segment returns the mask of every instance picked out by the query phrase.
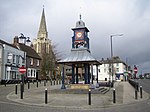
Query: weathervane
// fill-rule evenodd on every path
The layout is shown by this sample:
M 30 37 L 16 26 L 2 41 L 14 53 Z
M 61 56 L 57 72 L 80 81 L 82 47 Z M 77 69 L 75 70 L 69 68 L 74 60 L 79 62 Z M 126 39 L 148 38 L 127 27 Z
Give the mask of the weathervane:
M 81 12 L 80 14 L 80 21 L 81 19 Z
M 80 8 L 80 14 L 79 17 L 81 21 L 81 6 Z

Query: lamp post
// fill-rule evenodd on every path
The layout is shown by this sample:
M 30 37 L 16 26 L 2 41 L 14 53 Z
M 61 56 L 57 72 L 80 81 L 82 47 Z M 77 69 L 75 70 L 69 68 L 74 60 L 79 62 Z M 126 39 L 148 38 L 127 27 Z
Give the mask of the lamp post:
M 23 33 L 21 33 L 21 36 L 19 38 L 23 43 L 25 45 L 31 42 L 29 37 L 25 37 Z M 23 59 L 24 67 L 26 65 L 26 61 L 25 52 L 24 50 L 24 55 Z M 21 78 L 23 86 L 23 91 L 24 89 L 24 75 L 22 73 Z
M 22 40 L 24 45 L 25 45 L 31 42 L 30 39 L 30 37 L 25 37 L 23 33 L 21 33 L 21 37 L 20 35 L 19 39 Z
M 114 80 L 113 75 L 114 71 L 113 68 L 114 70 L 113 63 L 113 51 L 112 38 L 116 36 L 123 36 L 123 34 L 117 34 L 113 35 L 110 35 L 110 41 L 111 47 L 110 45 L 111 49 L 111 61 L 112 59 L 111 65 L 111 69 L 112 81 L 112 88 L 113 86 Z

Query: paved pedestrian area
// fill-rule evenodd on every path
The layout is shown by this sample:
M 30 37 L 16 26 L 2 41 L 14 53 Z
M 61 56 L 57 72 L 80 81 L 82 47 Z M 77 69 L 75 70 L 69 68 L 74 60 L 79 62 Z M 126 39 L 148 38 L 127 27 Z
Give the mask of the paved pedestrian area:
M 134 103 L 148 99 L 150 96 L 149 94 L 143 91 L 143 98 L 140 98 L 140 92 L 138 92 L 138 99 L 135 99 L 135 89 L 127 82 L 115 82 L 114 88 L 106 88 L 104 89 L 109 89 L 109 91 L 105 93 L 101 93 L 101 92 L 94 93 L 95 90 L 91 90 L 91 105 L 88 105 L 88 90 L 86 94 L 86 92 L 79 92 L 78 94 L 70 92 L 68 93 L 62 92 L 67 90 L 61 90 L 61 85 L 53 85 L 53 86 L 48 82 L 46 86 L 42 85 L 44 84 L 39 84 L 39 86 L 37 89 L 36 84 L 32 84 L 30 87 L 30 89 L 27 88 L 27 85 L 25 85 L 25 89 L 23 97 L 23 99 L 20 99 L 20 89 L 18 86 L 18 94 L 15 94 L 15 91 L 14 91 L 7 95 L 7 98 L 12 101 L 19 103 L 31 105 L 43 106 L 67 108 L 86 109 L 106 107 L 120 105 L 125 104 L 129 104 Z M 45 88 L 47 88 L 48 92 L 48 101 L 46 105 L 45 103 Z M 112 94 L 115 87 L 116 93 L 116 103 L 113 103 L 113 99 Z M 102 87 L 101 87 L 97 90 L 99 91 Z

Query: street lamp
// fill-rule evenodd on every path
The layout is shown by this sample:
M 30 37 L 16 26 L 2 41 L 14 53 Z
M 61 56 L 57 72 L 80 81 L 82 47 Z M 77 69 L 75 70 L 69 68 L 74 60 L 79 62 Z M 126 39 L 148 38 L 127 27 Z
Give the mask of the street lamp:
M 30 43 L 31 42 L 29 37 L 25 37 L 23 33 L 21 33 L 21 36 L 19 38 L 23 43 L 25 45 Z M 24 75 L 22 73 L 21 77 L 23 85 L 23 92 L 24 90 Z M 25 52 L 24 50 L 24 55 L 23 60 L 24 66 L 25 64 L 26 65 L 26 61 Z M 25 67 L 26 67 L 26 66 L 25 66 Z
M 111 59 L 112 61 L 111 66 L 112 72 L 111 70 L 112 75 L 111 73 L 112 77 L 112 87 L 113 85 L 114 80 L 113 75 L 114 71 L 113 68 L 114 70 L 113 65 L 113 51 L 112 38 L 116 36 L 123 36 L 123 34 L 116 34 L 114 35 L 110 35 L 110 39 L 111 49 Z
M 25 37 L 23 33 L 19 33 L 22 35 L 18 38 L 23 42 L 24 46 L 25 45 L 30 43 L 31 42 L 29 37 Z M 24 57 L 23 61 L 25 64 L 25 51 L 24 53 Z
M 19 33 L 22 35 L 18 38 L 24 42 L 22 43 L 26 45 L 26 42 L 27 44 L 31 42 L 30 39 L 30 37 L 25 37 L 23 33 Z

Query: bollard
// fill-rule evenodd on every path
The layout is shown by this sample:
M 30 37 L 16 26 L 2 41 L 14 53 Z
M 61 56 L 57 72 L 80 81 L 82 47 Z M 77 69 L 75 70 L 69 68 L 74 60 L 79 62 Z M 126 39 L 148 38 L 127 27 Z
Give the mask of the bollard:
M 23 99 L 23 83 L 21 81 L 20 86 L 20 99 Z
M 44 86 L 46 86 L 46 81 L 44 79 Z
M 116 96 L 115 87 L 113 90 L 113 103 L 116 103 Z
M 55 84 L 55 79 L 54 81 L 54 86 Z
M 56 80 L 56 85 L 58 85 L 58 80 Z
M 90 88 L 88 94 L 89 98 L 87 99 L 89 99 L 88 104 L 91 105 L 91 90 Z
M 48 98 L 47 95 L 48 97 L 47 92 L 47 88 L 45 88 L 45 104 L 47 104 L 47 100 Z
M 52 86 L 52 79 L 50 82 Z
M 16 83 L 15 90 L 15 94 L 17 94 L 17 85 Z
M 28 89 L 30 89 L 30 81 L 28 81 Z
M 6 88 L 6 80 L 4 84 L 5 86 Z
M 139 84 L 140 83 L 136 82 L 136 86 L 138 93 L 139 91 Z
M 140 86 L 140 98 L 143 98 L 142 90 L 142 86 Z
M 138 97 L 137 92 L 138 92 L 136 88 L 135 89 L 135 98 L 137 101 Z
M 37 89 L 38 87 L 38 79 L 37 81 Z

